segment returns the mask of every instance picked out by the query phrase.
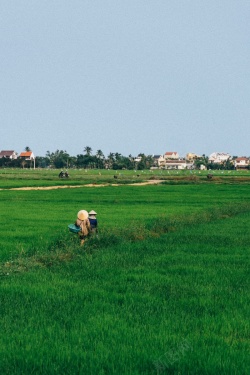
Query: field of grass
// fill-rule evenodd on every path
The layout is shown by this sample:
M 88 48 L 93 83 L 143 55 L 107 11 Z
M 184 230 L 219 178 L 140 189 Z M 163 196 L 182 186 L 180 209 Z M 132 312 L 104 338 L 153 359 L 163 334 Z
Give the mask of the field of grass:
M 180 182 L 189 182 L 202 183 L 207 182 L 207 171 L 167 170 L 123 171 L 88 169 L 89 170 L 81 169 L 69 170 L 70 177 L 67 179 L 60 179 L 58 176 L 60 170 L 46 169 L 0 169 L 0 189 L 4 189 L 24 187 L 32 187 L 55 186 L 70 185 L 105 184 L 125 184 L 157 179 L 163 180 L 167 183 Z M 221 183 L 225 182 L 230 183 L 245 182 L 249 182 L 250 176 L 250 171 L 245 170 L 239 171 L 210 171 L 213 175 L 213 182 Z
M 56 184 L 56 175 L 43 179 L 39 172 L 34 179 L 23 177 L 23 181 L 14 171 L 0 181 L 0 212 L 1 218 L 0 235 L 1 319 L 0 374 L 135 374 L 231 374 L 248 375 L 250 371 L 249 348 L 249 306 L 250 200 L 248 179 L 241 183 L 222 180 L 218 183 L 205 181 L 205 175 L 197 177 L 203 182 L 192 180 L 183 182 L 176 177 L 171 185 L 167 176 L 163 184 L 150 186 L 112 186 L 38 191 L 8 190 L 7 187 L 26 186 L 25 181 L 31 181 L 31 186 L 47 186 Z M 68 232 L 67 225 L 75 220 L 76 212 L 81 209 L 98 211 L 99 227 L 99 238 L 91 239 L 81 248 L 76 236 Z M 112 182 L 112 171 L 106 171 L 105 177 L 96 174 L 97 184 L 104 180 Z M 134 179 L 132 172 L 125 177 L 129 182 Z M 80 179 L 76 173 L 74 181 L 79 183 Z

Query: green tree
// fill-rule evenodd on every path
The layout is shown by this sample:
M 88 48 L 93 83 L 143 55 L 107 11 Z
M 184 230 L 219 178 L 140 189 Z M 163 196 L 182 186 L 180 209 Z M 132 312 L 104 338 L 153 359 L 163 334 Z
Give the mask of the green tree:
M 50 162 L 50 164 L 56 168 L 63 168 L 68 167 L 68 161 L 70 157 L 68 153 L 65 151 L 61 150 L 57 150 L 53 153 L 51 153 L 47 152 L 47 157 L 49 158 Z
M 39 168 L 45 168 L 49 167 L 50 163 L 50 159 L 48 157 L 44 157 L 38 156 L 36 158 L 36 166 Z
M 200 166 L 203 165 L 208 168 L 209 168 L 208 161 L 208 155 L 207 157 L 204 153 L 201 157 L 196 157 L 194 160 L 194 165 L 196 169 L 200 169 Z M 212 169 L 211 167 L 210 169 Z
M 91 169 L 96 167 L 98 160 L 96 156 L 86 155 L 88 154 L 82 155 L 84 154 L 78 154 L 76 158 L 76 166 L 79 168 L 91 168 Z
M 138 170 L 149 169 L 154 164 L 154 160 L 152 156 L 153 155 L 146 155 L 142 153 L 141 152 L 138 156 L 142 159 L 138 162 L 137 167 Z
M 97 158 L 96 162 L 98 163 L 96 163 L 98 168 L 102 168 L 102 169 L 104 168 L 105 158 L 104 154 L 103 154 L 102 150 L 97 150 L 96 155 L 96 160 Z
M 107 160 L 108 168 L 112 169 L 113 167 L 114 161 L 115 163 L 114 153 L 112 153 L 110 152 L 107 158 Z
M 226 170 L 230 170 L 234 169 L 234 165 L 233 161 L 228 158 L 228 159 L 223 162 L 222 161 L 221 168 L 222 169 Z
M 84 151 L 88 157 L 89 156 L 92 154 L 92 148 L 88 146 L 87 145 L 84 149 Z
M 106 158 L 105 157 L 103 153 L 102 150 L 98 149 L 100 150 L 97 150 L 96 155 L 98 158 L 102 159 Z
M 112 155 L 113 161 L 112 168 L 116 170 L 119 169 L 119 170 L 124 169 L 133 169 L 133 160 L 129 157 L 124 156 L 117 152 L 113 154 Z

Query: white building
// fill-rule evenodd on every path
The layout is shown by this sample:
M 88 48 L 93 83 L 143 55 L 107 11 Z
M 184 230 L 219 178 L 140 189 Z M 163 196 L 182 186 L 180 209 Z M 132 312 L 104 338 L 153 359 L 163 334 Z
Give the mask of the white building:
M 24 151 L 26 152 L 21 152 L 19 156 L 22 160 L 23 158 L 23 161 L 28 161 L 32 162 L 33 160 L 33 165 L 35 170 L 35 156 L 33 152 L 31 151 Z
M 180 169 L 178 170 L 186 169 L 187 167 L 187 165 L 186 160 L 166 160 L 165 165 L 165 169 Z
M 2 150 L 0 153 L 0 158 L 7 158 L 13 160 L 13 159 L 17 159 L 17 154 L 18 156 L 17 152 L 16 152 L 13 150 Z
M 250 164 L 249 158 L 243 157 L 239 157 L 234 160 L 234 165 L 236 169 L 242 169 L 240 168 L 244 169 L 248 168 Z
M 190 161 L 194 161 L 195 159 L 200 158 L 200 155 L 198 155 L 194 153 L 189 152 L 189 153 L 186 154 L 186 160 Z
M 156 167 L 157 167 L 161 168 L 165 166 L 165 159 L 163 155 L 153 155 L 154 165 Z
M 207 167 L 203 164 L 200 165 L 200 170 L 207 170 Z
M 134 162 L 139 163 L 142 159 L 142 157 L 140 156 L 138 156 L 134 158 Z
M 211 163 L 216 163 L 220 164 L 226 161 L 231 158 L 230 154 L 221 152 L 215 152 L 213 153 L 209 156 L 208 162 L 209 161 Z

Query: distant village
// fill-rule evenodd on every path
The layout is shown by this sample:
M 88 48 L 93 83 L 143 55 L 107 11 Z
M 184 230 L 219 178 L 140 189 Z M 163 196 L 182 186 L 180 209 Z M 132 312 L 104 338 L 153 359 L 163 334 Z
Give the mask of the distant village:
M 228 153 L 220 152 L 213 152 L 210 156 L 202 155 L 198 155 L 194 153 L 187 153 L 185 157 L 181 157 L 177 151 L 168 151 L 163 154 L 151 155 L 146 155 L 142 153 L 134 157 L 132 155 L 124 156 L 119 153 L 110 153 L 106 158 L 101 150 L 97 150 L 94 156 L 91 147 L 86 146 L 82 154 L 75 156 L 70 156 L 66 151 L 60 150 L 51 153 L 47 151 L 46 156 L 35 156 L 34 152 L 28 147 L 19 154 L 14 150 L 2 150 L 0 153 L 0 168 L 48 168 L 55 168 L 60 169 L 67 168 L 85 168 L 112 169 L 116 170 L 123 169 L 135 169 L 139 170 L 148 169 L 155 170 L 153 169 L 184 170 L 188 169 L 211 170 L 217 169 L 224 170 L 250 170 L 250 157 L 244 156 L 233 156 Z

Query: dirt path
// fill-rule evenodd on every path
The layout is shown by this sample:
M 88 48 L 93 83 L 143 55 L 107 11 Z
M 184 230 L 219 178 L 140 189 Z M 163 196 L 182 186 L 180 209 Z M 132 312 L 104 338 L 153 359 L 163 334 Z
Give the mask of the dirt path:
M 149 181 L 134 183 L 124 185 L 122 184 L 98 184 L 76 185 L 64 185 L 56 186 L 36 187 L 24 187 L 5 189 L 0 189 L 1 190 L 49 190 L 70 188 L 74 188 L 93 187 L 97 187 L 116 186 L 127 186 L 125 185 L 134 186 L 152 185 L 156 185 L 159 184 L 163 182 L 163 180 L 147 180 Z

